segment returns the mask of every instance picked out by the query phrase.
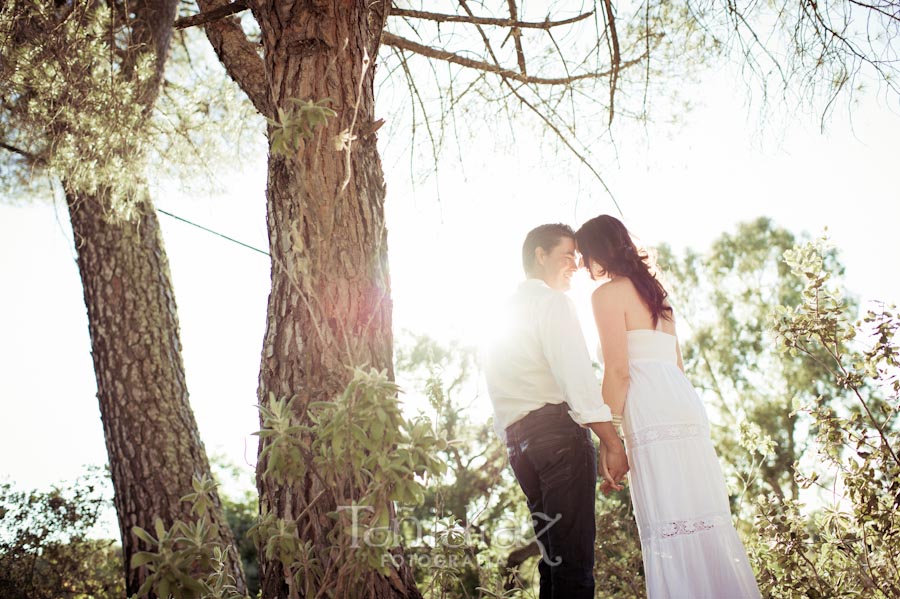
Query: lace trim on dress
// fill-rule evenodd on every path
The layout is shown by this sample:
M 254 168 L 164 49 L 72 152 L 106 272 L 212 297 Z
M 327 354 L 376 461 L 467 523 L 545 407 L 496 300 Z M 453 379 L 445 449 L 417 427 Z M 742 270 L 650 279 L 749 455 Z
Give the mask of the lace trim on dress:
M 660 442 L 694 438 L 698 438 L 709 435 L 708 427 L 704 425 L 693 423 L 687 424 L 672 424 L 660 425 L 646 428 L 625 436 L 625 440 L 629 448 Z
M 650 532 L 653 537 L 663 539 L 686 535 L 691 535 L 710 530 L 719 526 L 730 524 L 730 514 L 722 513 L 716 513 L 701 517 L 689 519 L 672 521 L 657 524 L 653 525 Z

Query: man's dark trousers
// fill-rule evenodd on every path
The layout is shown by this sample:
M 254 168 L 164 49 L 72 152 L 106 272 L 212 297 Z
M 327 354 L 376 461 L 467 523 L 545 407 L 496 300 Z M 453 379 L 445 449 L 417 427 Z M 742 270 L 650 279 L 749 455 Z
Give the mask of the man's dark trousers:
M 507 448 L 513 471 L 527 499 L 542 557 L 539 564 L 540 584 L 540 599 L 594 599 L 594 583 L 593 579 L 597 466 L 595 449 L 589 431 L 575 423 L 568 414 L 568 404 L 546 404 L 507 428 Z

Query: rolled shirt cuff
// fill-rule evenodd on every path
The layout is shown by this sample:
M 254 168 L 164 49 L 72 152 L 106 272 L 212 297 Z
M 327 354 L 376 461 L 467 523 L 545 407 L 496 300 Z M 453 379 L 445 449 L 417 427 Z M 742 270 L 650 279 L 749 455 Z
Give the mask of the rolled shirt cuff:
M 596 422 L 608 422 L 612 421 L 612 415 L 609 406 L 603 404 L 599 406 L 586 411 L 577 412 L 573 410 L 569 410 L 570 417 L 577 423 L 583 426 Z

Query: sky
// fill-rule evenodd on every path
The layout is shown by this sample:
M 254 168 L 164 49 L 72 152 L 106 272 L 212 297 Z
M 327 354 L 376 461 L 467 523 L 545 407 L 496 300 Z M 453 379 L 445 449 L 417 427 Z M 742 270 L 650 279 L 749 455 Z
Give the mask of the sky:
M 677 126 L 619 141 L 618 159 L 607 162 L 601 170 L 624 212 L 623 221 L 642 242 L 703 250 L 722 232 L 734 230 L 737 223 L 765 215 L 796 233 L 821 234 L 826 226 L 847 267 L 846 286 L 866 300 L 900 301 L 898 222 L 900 217 L 896 140 L 900 139 L 900 108 L 874 93 L 860 98 L 852 108 L 836 112 L 823 134 L 816 114 L 800 112 L 778 120 L 775 129 L 765 130 L 724 72 L 708 72 L 683 91 L 695 106 Z M 484 134 L 465 141 L 464 161 L 443 160 L 437 176 L 412 184 L 406 141 L 380 137 L 388 191 L 387 210 L 395 331 L 407 330 L 477 344 L 493 305 L 505 298 L 522 278 L 519 248 L 527 230 L 544 222 L 566 222 L 575 226 L 600 213 L 619 214 L 597 183 L 563 155 L 551 153 L 535 131 L 517 133 L 516 144 Z M 42 488 L 78 477 L 86 465 L 106 463 L 105 448 L 96 397 L 85 306 L 65 207 L 46 198 L 27 205 L 0 205 L 0 475 L 25 488 Z M 269 282 L 267 257 L 160 214 L 178 307 L 185 364 L 192 405 L 209 455 L 222 455 L 251 473 L 255 458 L 256 392 Z M 223 177 L 215 194 L 183 193 L 172 184 L 161 181 L 155 194 L 157 207 L 265 250 L 265 156 L 259 156 Z M 571 295 L 588 320 L 591 283 L 584 275 L 577 280 Z M 477 414 L 490 414 L 486 395 Z M 584 322 L 590 348 L 591 322 Z

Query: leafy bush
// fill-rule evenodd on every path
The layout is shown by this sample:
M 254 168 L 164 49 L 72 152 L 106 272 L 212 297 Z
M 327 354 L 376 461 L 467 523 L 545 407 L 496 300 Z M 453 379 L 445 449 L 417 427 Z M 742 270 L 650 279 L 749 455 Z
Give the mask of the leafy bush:
M 891 598 L 900 596 L 900 460 L 897 455 L 900 399 L 900 350 L 896 341 L 900 320 L 890 307 L 879 305 L 869 310 L 860 322 L 853 323 L 848 305 L 826 269 L 827 246 L 823 238 L 785 253 L 785 262 L 806 282 L 801 299 L 796 306 L 779 308 L 776 328 L 783 352 L 813 356 L 831 373 L 835 385 L 845 393 L 839 398 L 818 397 L 812 402 L 796 401 L 795 412 L 808 419 L 817 461 L 811 465 L 794 464 L 794 475 L 802 489 L 825 489 L 825 507 L 812 512 L 801 501 L 780 502 L 777 497 L 762 498 L 758 504 L 757 537 L 752 548 L 764 596 L 776 598 L 801 597 L 844 597 Z
M 92 473 L 66 488 L 55 488 L 48 492 L 16 490 L 11 483 L 0 484 L 0 597 L 23 599 L 60 599 L 67 598 L 118 599 L 124 595 L 124 572 L 120 550 L 115 541 L 94 539 L 89 536 L 102 510 L 111 503 L 102 495 L 103 483 L 100 474 Z
M 307 406 L 307 420 L 298 423 L 292 398 L 273 399 L 260 408 L 263 424 L 258 434 L 268 441 L 261 457 L 266 458 L 267 467 L 260 476 L 298 485 L 309 478 L 317 479 L 323 489 L 313 501 L 326 501 L 337 508 L 328 513 L 335 523 L 324 549 L 300 537 L 297 519 L 287 520 L 263 513 L 250 533 L 260 550 L 288 565 L 287 575 L 292 593 L 312 597 L 323 588 L 331 591 L 330 596 L 350 598 L 368 593 L 364 580 L 372 571 L 386 573 L 398 554 L 400 535 L 391 524 L 395 503 L 415 503 L 423 499 L 426 477 L 442 472 L 444 466 L 433 454 L 447 442 L 435 435 L 428 420 L 405 420 L 400 413 L 396 385 L 388 380 L 385 372 L 358 370 L 342 395 L 331 402 L 318 402 Z M 211 480 L 196 480 L 194 493 L 183 499 L 193 503 L 195 522 L 176 522 L 168 530 L 159 524 L 153 534 L 135 528 L 135 532 L 152 550 L 137 554 L 132 562 L 147 566 L 151 574 L 139 594 L 171 595 L 177 599 L 211 598 L 232 599 L 240 597 L 224 567 L 223 547 L 216 545 L 206 510 L 214 484 Z

